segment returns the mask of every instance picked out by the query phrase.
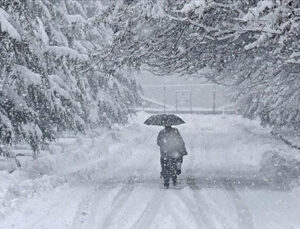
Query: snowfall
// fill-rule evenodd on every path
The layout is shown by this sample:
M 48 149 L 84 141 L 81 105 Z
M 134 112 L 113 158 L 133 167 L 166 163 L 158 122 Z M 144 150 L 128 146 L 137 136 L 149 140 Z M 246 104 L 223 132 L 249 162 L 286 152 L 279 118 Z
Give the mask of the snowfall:
M 300 229 L 300 196 L 299 179 L 290 176 L 282 177 L 281 167 L 295 164 L 300 155 L 299 151 L 294 150 L 270 134 L 270 129 L 261 127 L 257 120 L 251 121 L 236 115 L 196 115 L 188 114 L 180 115 L 187 123 L 178 127 L 185 141 L 188 153 L 185 157 L 178 185 L 164 190 L 160 176 L 159 149 L 155 141 L 160 128 L 142 124 L 149 114 L 141 112 L 132 117 L 126 126 L 115 126 L 109 130 L 97 129 L 75 137 L 67 134 L 49 145 L 49 149 L 42 151 L 37 159 L 20 158 L 22 166 L 17 169 L 0 170 L 0 229 L 30 229 L 40 228 L 59 229 L 70 228 L 74 229 L 113 228 L 124 229 L 135 228 L 139 229 L 150 228 L 156 229 L 163 228 L 195 229 L 199 228 L 218 229 L 280 229 Z M 15 150 L 27 150 L 23 145 Z

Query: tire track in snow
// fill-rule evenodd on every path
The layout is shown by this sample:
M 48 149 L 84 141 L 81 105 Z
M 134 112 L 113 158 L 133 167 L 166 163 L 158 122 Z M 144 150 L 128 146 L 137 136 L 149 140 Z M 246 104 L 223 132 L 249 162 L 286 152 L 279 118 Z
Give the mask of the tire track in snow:
M 231 229 L 232 227 L 226 218 L 222 213 L 217 210 L 214 212 L 215 216 L 214 215 L 216 221 L 218 222 L 214 222 L 214 220 L 211 215 L 207 214 L 204 209 L 205 205 L 209 207 L 211 207 L 209 204 L 205 203 L 205 197 L 201 195 L 202 194 L 198 192 L 202 189 L 201 184 L 199 184 L 194 176 L 195 170 L 194 165 L 196 160 L 196 156 L 193 152 L 195 147 L 191 142 L 190 149 L 191 147 L 191 153 L 187 156 L 190 156 L 190 159 L 188 163 L 188 167 L 186 181 L 187 186 L 192 190 L 193 197 L 195 201 L 195 203 L 194 204 L 189 201 L 187 202 L 189 206 L 193 206 L 191 204 L 196 205 L 196 209 L 194 209 L 194 213 L 195 217 L 200 217 L 201 221 L 198 220 L 197 224 L 199 228 L 203 228 L 203 225 L 199 227 L 199 224 L 204 224 L 205 228 L 214 229 L 220 228 L 221 225 L 223 227 L 221 228 L 226 228 Z M 202 150 L 205 150 L 205 145 L 201 146 L 204 147 Z M 184 197 L 186 201 L 188 197 Z M 221 223 L 216 223 L 219 222 Z
M 146 229 L 151 228 L 151 226 L 158 212 L 161 207 L 165 194 L 165 192 L 161 192 L 157 190 L 149 202 L 148 205 L 137 222 L 136 222 L 132 228 L 133 229 L 142 229 L 140 228 Z
M 166 210 L 168 211 L 176 223 L 176 228 L 179 229 L 187 229 L 187 224 L 185 219 L 182 220 L 182 218 L 180 214 L 176 212 L 176 208 L 173 208 L 175 207 L 171 205 L 170 201 L 166 200 L 165 203 Z
M 110 196 L 113 191 L 113 187 L 117 187 L 119 182 L 115 183 L 112 181 L 107 184 L 104 181 L 103 184 L 111 186 L 104 195 L 102 190 L 97 189 L 81 202 L 77 213 L 75 222 L 73 224 L 73 228 L 91 228 L 95 222 L 95 217 L 97 217 L 97 211 L 100 207 L 99 204 L 103 198 Z M 123 184 L 119 184 L 120 189 L 115 195 L 113 199 L 110 203 L 112 208 L 108 214 L 104 215 L 108 217 L 104 221 L 104 228 L 107 228 L 111 219 L 121 206 L 126 203 L 126 201 L 129 197 L 134 189 L 135 177 L 131 177 L 123 179 Z M 127 157 L 115 161 L 115 156 L 119 154 L 120 150 L 117 150 L 104 161 L 101 161 L 97 166 L 96 170 L 100 169 L 103 172 L 110 168 L 114 167 L 113 165 L 119 164 L 117 171 L 114 171 L 115 176 L 122 172 L 122 169 L 127 168 L 128 164 L 131 165 L 130 160 L 135 156 L 137 152 L 130 150 L 130 154 L 123 154 Z M 141 168 L 149 168 L 145 166 L 148 162 L 148 158 L 142 157 L 144 159 Z M 77 173 L 82 173 L 82 171 L 77 171 Z M 146 172 L 141 169 L 140 173 L 141 172 Z M 108 163 L 112 161 L 115 163 Z M 101 162 L 103 163 L 103 167 L 101 163 Z
M 75 220 L 73 223 L 73 227 L 71 228 L 77 229 L 81 229 L 85 228 L 88 229 L 92 228 L 92 227 L 95 222 L 96 213 L 100 206 L 100 202 L 104 199 L 108 199 L 106 198 L 110 195 L 112 195 L 114 199 L 122 190 L 121 188 L 116 187 L 116 185 L 110 187 L 110 189 L 101 189 L 97 188 L 85 198 L 82 200 L 78 208 L 77 212 L 75 216 Z M 102 192 L 107 191 L 105 194 Z
M 203 228 L 203 223 L 207 228 L 211 229 L 215 229 L 216 228 L 211 221 L 204 212 L 200 205 L 201 201 L 199 197 L 198 198 L 198 193 L 194 190 L 200 190 L 199 186 L 195 183 L 193 178 L 191 177 L 193 173 L 194 167 L 195 162 L 194 145 L 191 141 L 190 143 L 190 152 L 188 156 L 190 156 L 187 166 L 188 167 L 187 174 L 186 182 L 191 190 L 192 190 L 194 199 L 194 203 L 183 193 L 181 193 L 175 192 L 178 197 L 183 201 L 188 209 L 190 209 L 195 219 L 196 224 L 198 228 Z
M 225 180 L 223 180 L 222 183 L 228 195 L 231 199 L 237 211 L 238 217 L 238 228 L 249 229 L 254 229 L 254 225 L 252 217 L 250 212 L 247 206 L 243 203 L 242 199 L 231 183 Z
M 109 228 L 113 219 L 116 215 L 121 209 L 124 204 L 125 204 L 129 197 L 132 193 L 135 187 L 134 184 L 134 180 L 131 178 L 129 178 L 126 183 L 122 186 L 121 190 L 118 194 L 114 199 L 111 205 L 112 205 L 112 208 L 105 220 L 104 219 L 103 226 L 99 228 L 105 228 L 105 229 Z
M 123 186 L 121 191 L 118 196 L 117 195 L 112 204 L 112 210 L 108 213 L 106 218 L 103 223 L 102 228 L 109 228 L 115 216 L 120 212 L 122 208 L 126 203 L 129 198 L 136 187 L 136 184 L 142 183 L 144 182 L 136 182 L 137 176 L 130 176 L 127 180 Z M 161 196 L 157 193 L 155 193 L 153 199 L 152 199 L 148 208 L 149 212 L 141 219 L 140 225 L 144 226 L 138 228 L 143 228 L 147 225 L 150 225 L 149 219 L 154 219 L 156 215 L 157 211 L 160 208 L 161 202 L 156 200 Z M 141 158 L 140 162 L 135 170 L 143 180 L 146 173 L 150 170 L 152 171 L 154 169 L 149 165 L 149 161 L 152 161 L 152 156 L 150 153 L 144 155 L 138 154 L 136 158 Z M 134 157 L 140 151 L 136 150 L 131 155 L 122 165 L 118 170 L 114 172 L 115 177 L 118 174 L 130 169 L 134 165 L 136 166 Z M 139 143 L 142 144 L 143 142 Z
M 213 224 L 209 218 L 205 213 L 202 208 L 202 207 L 204 207 L 199 205 L 202 201 L 199 195 L 196 190 L 200 190 L 200 189 L 199 185 L 195 183 L 195 179 L 191 177 L 193 173 L 195 161 L 195 154 L 193 153 L 194 149 L 195 148 L 193 143 L 191 141 L 190 145 L 191 151 L 190 157 L 191 156 L 188 166 L 189 170 L 188 172 L 188 176 L 186 181 L 189 187 L 192 191 L 194 200 L 195 200 L 195 203 L 193 203 L 189 200 L 187 196 L 182 196 L 182 197 L 185 201 L 187 204 L 187 206 L 195 206 L 193 212 L 194 215 L 196 219 L 196 222 L 198 226 L 198 228 L 201 228 L 200 224 L 204 223 L 206 227 L 212 229 L 216 228 Z M 199 221 L 199 217 L 201 220 L 203 221 Z
M 198 214 L 205 226 L 210 229 L 216 229 L 218 228 L 209 217 L 205 212 L 203 209 L 204 205 L 203 203 L 204 201 L 202 196 L 198 193 L 201 188 L 196 182 L 194 178 L 190 177 L 188 178 L 187 179 L 187 183 L 191 190 L 192 190 L 194 199 L 196 204 Z M 222 221 L 225 227 L 223 228 L 230 228 L 230 227 L 226 222 L 225 218 L 222 216 L 218 214 L 218 218 Z M 202 206 L 201 204 L 202 202 Z
M 184 212 L 180 203 L 176 202 L 179 199 L 176 196 L 175 192 L 179 191 L 177 190 L 167 190 L 167 192 L 172 192 L 165 195 L 166 197 L 164 202 L 164 206 L 167 211 L 172 218 L 173 218 L 176 223 L 176 228 L 181 229 L 189 229 L 196 228 L 198 229 L 203 228 L 204 225 L 200 226 L 196 223 L 198 222 L 193 222 L 190 217 L 194 218 L 193 214 L 189 214 L 190 206 L 186 206 L 187 208 Z M 181 198 L 179 201 L 182 201 Z
M 134 189 L 138 183 L 144 183 L 142 182 L 137 182 L 137 177 L 135 176 L 130 176 L 125 183 L 122 188 L 122 190 L 112 203 L 113 207 L 111 211 L 108 215 L 103 224 L 103 228 L 109 228 L 110 225 L 114 217 L 121 209 L 124 204 L 126 204 L 127 199 L 128 199 L 134 190 Z M 144 174 L 147 173 L 151 168 L 151 170 L 154 168 L 149 167 L 149 161 L 152 157 L 151 154 L 146 154 L 146 156 L 137 155 L 142 158 L 142 163 L 139 163 L 139 168 L 138 166 L 137 171 L 142 179 L 143 181 Z M 117 170 L 114 174 L 115 175 L 122 172 L 127 169 L 130 168 L 132 163 L 130 163 L 135 153 L 133 153 L 130 159 L 127 159 L 123 166 Z M 155 202 L 151 204 L 151 208 L 156 208 L 156 206 Z M 154 214 L 153 219 L 155 216 Z M 136 153 L 138 153 L 137 150 Z M 160 207 L 159 205 L 158 208 Z
M 176 192 L 175 193 L 182 201 L 191 212 L 194 217 L 197 228 L 203 228 L 203 223 L 207 228 L 214 229 L 216 229 L 215 228 L 204 213 L 204 212 L 200 207 L 196 198 L 193 200 L 195 200 L 194 204 L 184 193 L 180 193 Z

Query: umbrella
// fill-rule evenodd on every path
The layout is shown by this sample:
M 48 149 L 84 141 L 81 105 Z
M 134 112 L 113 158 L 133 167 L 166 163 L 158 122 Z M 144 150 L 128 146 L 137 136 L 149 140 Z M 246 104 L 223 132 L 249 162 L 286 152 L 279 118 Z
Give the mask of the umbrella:
M 166 126 L 178 125 L 186 123 L 181 119 L 181 118 L 173 114 L 161 114 L 157 115 L 153 115 L 148 118 L 144 123 L 144 124 L 149 125 Z

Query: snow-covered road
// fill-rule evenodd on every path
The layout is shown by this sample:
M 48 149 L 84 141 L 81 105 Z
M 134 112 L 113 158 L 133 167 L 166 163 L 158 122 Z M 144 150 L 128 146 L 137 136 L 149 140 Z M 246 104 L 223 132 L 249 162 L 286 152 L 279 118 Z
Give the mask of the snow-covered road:
M 77 139 L 62 140 L 49 148 L 52 153 L 43 155 L 36 162 L 28 162 L 24 169 L 15 175 L 0 174 L 3 178 L 12 183 L 8 188 L 3 185 L 4 194 L 0 195 L 6 207 L 0 214 L 0 229 L 13 228 L 23 229 L 46 228 L 53 229 L 68 228 L 81 229 L 118 228 L 122 229 L 167 228 L 250 229 L 300 229 L 300 188 L 286 190 L 278 189 L 264 180 L 259 171 L 261 159 L 267 151 L 276 151 L 288 154 L 291 150 L 270 136 L 267 130 L 260 127 L 257 122 L 245 120 L 238 116 L 211 116 L 181 115 L 188 123 L 178 127 L 185 141 L 189 155 L 184 158 L 183 171 L 177 187 L 167 190 L 163 189 L 160 178 L 159 151 L 156 145 L 156 137 L 160 127 L 147 127 L 142 124 L 147 114 L 141 113 L 132 119 L 126 127 L 117 127 L 105 134 L 94 133 Z

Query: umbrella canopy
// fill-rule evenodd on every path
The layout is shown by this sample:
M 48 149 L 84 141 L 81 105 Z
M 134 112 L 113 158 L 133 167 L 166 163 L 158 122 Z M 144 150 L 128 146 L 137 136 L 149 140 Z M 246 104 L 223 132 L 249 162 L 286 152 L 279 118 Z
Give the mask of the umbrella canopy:
M 149 125 L 166 126 L 170 126 L 184 124 L 185 122 L 179 117 L 173 114 L 161 114 L 157 115 L 153 115 L 148 118 L 144 123 L 144 124 Z

